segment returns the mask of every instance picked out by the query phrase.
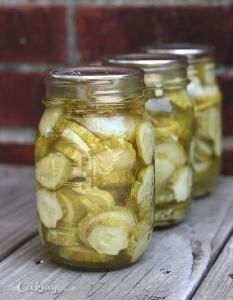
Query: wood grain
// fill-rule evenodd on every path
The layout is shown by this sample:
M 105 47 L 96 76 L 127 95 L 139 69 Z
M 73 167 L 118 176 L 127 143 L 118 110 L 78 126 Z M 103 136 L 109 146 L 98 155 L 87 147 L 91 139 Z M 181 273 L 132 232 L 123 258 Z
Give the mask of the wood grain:
M 150 247 L 140 262 L 129 268 L 113 272 L 103 273 L 80 272 L 63 268 L 53 263 L 42 247 L 37 237 L 28 242 L 7 258 L 0 263 L 0 299 L 43 299 L 82 300 L 86 299 L 95 300 L 103 299 L 112 300 L 120 299 L 129 300 L 141 299 L 166 300 L 182 300 L 189 299 L 213 262 L 233 229 L 233 196 L 231 191 L 233 182 L 232 178 L 225 178 L 220 181 L 213 194 L 203 200 L 195 201 L 192 212 L 184 223 L 174 228 L 155 232 Z M 20 292 L 19 287 L 20 283 L 24 287 L 35 288 L 39 284 L 44 287 L 56 289 L 54 294 L 49 290 L 41 292 L 31 291 Z M 34 261 L 42 260 L 43 264 L 38 264 Z
M 193 300 L 209 300 L 209 299 L 213 300 L 217 300 L 221 299 L 226 300 L 233 300 L 233 264 L 232 266 L 233 259 L 233 238 L 232 236 L 226 245 L 225 245 L 224 249 L 220 255 L 216 262 L 209 272 L 207 276 L 201 285 L 197 292 L 193 298 Z
M 0 168 L 0 208 L 1 206 L 0 215 L 0 260 L 16 249 L 26 241 L 36 234 L 35 217 L 35 194 L 33 170 L 32 168 L 20 167 L 10 167 L 1 165 Z

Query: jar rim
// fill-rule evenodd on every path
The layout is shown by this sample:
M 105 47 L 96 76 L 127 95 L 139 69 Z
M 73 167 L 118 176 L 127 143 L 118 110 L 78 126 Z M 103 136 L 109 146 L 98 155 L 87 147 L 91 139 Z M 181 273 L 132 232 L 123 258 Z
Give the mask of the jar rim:
M 45 79 L 47 82 L 55 80 L 64 81 L 79 82 L 86 83 L 96 81 L 96 82 L 106 80 L 118 80 L 126 78 L 141 77 L 145 76 L 143 70 L 136 68 L 121 67 L 101 66 L 75 66 L 77 67 L 72 67 L 52 69 L 47 72 Z
M 209 45 L 196 44 L 188 43 L 167 43 L 163 44 L 158 44 L 150 45 L 143 47 L 143 50 L 151 54 L 161 54 L 159 53 L 172 54 L 176 55 L 185 56 L 187 59 L 189 64 L 192 64 L 197 63 L 203 60 L 208 60 L 208 58 L 213 57 L 214 53 L 214 47 Z
M 139 68 L 139 67 L 143 69 L 145 73 L 152 73 L 155 71 L 167 69 L 186 68 L 187 66 L 187 60 L 185 56 L 177 55 L 173 54 L 153 53 L 129 53 L 125 54 L 121 54 L 113 56 L 108 56 L 103 59 L 103 63 L 109 65 L 116 65 L 118 66 L 123 65 L 129 67 L 135 67 Z
M 54 69 L 49 71 L 46 75 L 45 79 L 46 87 L 46 98 L 49 99 L 77 100 L 79 102 L 83 101 L 91 103 L 94 105 L 99 103 L 103 104 L 114 103 L 121 103 L 125 102 L 125 105 L 130 102 L 137 101 L 144 101 L 143 96 L 144 98 L 143 92 L 145 87 L 144 82 L 144 70 L 137 68 L 132 68 L 109 66 L 88 66 L 83 65 L 81 66 L 71 67 Z

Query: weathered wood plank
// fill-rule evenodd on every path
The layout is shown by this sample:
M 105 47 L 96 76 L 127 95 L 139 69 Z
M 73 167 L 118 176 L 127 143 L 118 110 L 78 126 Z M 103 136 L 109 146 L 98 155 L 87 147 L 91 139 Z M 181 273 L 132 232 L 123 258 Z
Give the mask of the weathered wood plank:
M 21 245 L 30 238 L 36 234 L 35 217 L 35 196 L 33 168 L 1 166 L 0 167 L 0 204 L 1 208 L 0 213 L 0 260 L 7 256 L 10 253 Z
M 142 260 L 133 266 L 119 271 L 103 273 L 80 272 L 66 269 L 56 265 L 51 262 L 48 254 L 44 253 L 37 237 L 27 243 L 17 251 L 0 263 L 0 299 L 10 299 L 44 299 L 48 300 L 57 299 L 67 300 L 76 299 L 81 300 L 88 299 L 92 300 L 107 299 L 113 300 L 118 299 L 155 299 L 178 300 L 189 299 L 208 268 L 211 264 L 233 229 L 233 196 L 231 191 L 233 182 L 232 178 L 226 178 L 221 180 L 214 193 L 205 199 L 194 203 L 192 212 L 186 222 L 174 228 L 161 231 L 154 234 L 151 245 Z M 45 288 L 56 289 L 54 294 L 47 290 L 42 293 L 26 291 L 22 294 L 18 288 L 20 284 L 24 292 L 26 287 L 35 289 L 38 284 Z M 43 259 L 44 263 L 36 265 L 35 260 Z
M 233 300 L 233 263 L 232 265 L 233 259 L 233 238 L 232 236 L 226 245 L 225 245 L 224 249 L 211 269 L 193 298 L 193 300 L 220 300 L 218 299 L 227 300 Z
M 14 165 L 4 164 L 0 164 L 0 179 L 6 179 L 8 180 L 14 178 L 18 180 L 23 179 L 25 179 L 26 180 L 31 178 L 32 180 L 34 177 L 34 169 L 33 167 L 25 166 Z

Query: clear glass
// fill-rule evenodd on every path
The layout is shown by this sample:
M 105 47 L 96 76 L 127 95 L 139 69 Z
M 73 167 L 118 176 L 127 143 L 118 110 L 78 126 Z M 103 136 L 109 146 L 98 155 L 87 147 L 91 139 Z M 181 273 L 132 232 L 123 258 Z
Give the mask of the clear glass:
M 73 95 L 74 91 L 70 93 L 70 85 L 59 84 L 55 87 L 51 84 L 49 94 L 44 102 L 46 108 L 40 122 L 35 146 L 36 162 L 38 228 L 43 242 L 52 254 L 52 258 L 59 263 L 80 269 L 98 271 L 123 268 L 137 261 L 148 247 L 154 223 L 154 137 L 152 127 L 144 108 L 144 99 L 141 94 L 126 97 L 125 88 L 121 89 L 117 95 L 112 93 L 102 94 L 99 89 L 94 97 L 82 99 L 68 98 L 64 99 L 64 95 Z M 81 83 L 76 83 L 76 90 L 79 95 L 86 94 L 86 89 L 80 94 Z M 93 82 L 86 85 L 92 84 L 92 93 L 95 88 Z
M 192 193 L 194 197 L 200 197 L 210 192 L 219 176 L 221 169 L 221 155 L 222 151 L 221 144 L 222 131 L 221 120 L 221 104 L 222 96 L 215 75 L 215 66 L 214 59 L 210 56 L 205 56 L 207 57 L 198 60 L 189 66 L 188 71 L 188 75 L 191 82 L 188 86 L 188 91 L 193 101 L 195 110 L 196 128 L 194 143 L 193 167 L 194 173 L 193 188 Z
M 145 107 L 153 125 L 155 140 L 155 227 L 161 227 L 174 225 L 183 221 L 189 211 L 191 204 L 192 171 L 191 162 L 191 145 L 194 129 L 194 119 L 193 106 L 190 98 L 187 93 L 187 61 L 185 57 L 175 55 L 159 54 L 125 54 L 107 58 L 104 62 L 113 65 L 120 65 L 142 67 L 145 73 L 144 78 L 146 88 L 146 94 L 147 100 Z
M 163 88 L 149 88 L 147 91 L 148 100 L 146 103 L 146 109 L 153 123 L 155 138 L 156 138 L 155 157 L 155 161 L 156 171 L 155 175 L 156 181 L 155 190 L 156 194 L 155 217 L 155 226 L 160 227 L 173 225 L 182 221 L 189 211 L 191 204 L 192 171 L 191 162 L 191 144 L 193 133 L 193 109 L 192 104 L 186 90 L 186 85 L 170 85 Z

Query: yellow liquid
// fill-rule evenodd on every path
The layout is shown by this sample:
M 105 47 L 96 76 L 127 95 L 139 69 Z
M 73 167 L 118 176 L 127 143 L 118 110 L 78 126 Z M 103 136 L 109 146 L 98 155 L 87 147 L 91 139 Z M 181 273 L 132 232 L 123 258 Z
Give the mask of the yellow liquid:
M 194 175 L 192 193 L 193 197 L 201 197 L 211 192 L 219 176 L 221 169 L 221 155 L 222 151 L 221 146 L 222 131 L 221 120 L 221 94 L 215 81 L 210 83 L 205 80 L 208 73 L 204 73 L 204 68 L 200 74 L 200 80 L 196 79 L 191 80 L 189 92 L 194 104 L 195 111 L 196 127 L 193 163 Z
M 156 98 L 153 90 L 147 92 L 149 97 L 146 107 L 148 113 L 154 126 L 154 131 L 156 144 L 155 151 L 156 186 L 155 221 L 155 226 L 159 227 L 175 225 L 183 220 L 189 211 L 191 203 L 191 195 L 192 173 L 190 158 L 190 147 L 193 131 L 193 111 L 191 103 L 186 93 L 183 89 L 176 89 L 172 90 L 165 90 L 162 97 Z
M 106 270 L 122 268 L 132 264 L 138 260 L 147 248 L 153 228 L 154 216 L 154 161 L 153 152 L 145 157 L 145 151 L 139 137 L 143 132 L 143 127 L 150 124 L 142 106 L 135 108 L 129 108 L 127 112 L 120 109 L 113 111 L 108 109 L 80 111 L 63 108 L 62 114 L 54 107 L 46 110 L 47 116 L 42 117 L 36 142 L 37 209 L 38 210 L 39 230 L 43 242 L 50 251 L 55 261 L 78 269 L 97 270 Z M 151 127 L 151 141 L 153 141 L 153 131 Z

